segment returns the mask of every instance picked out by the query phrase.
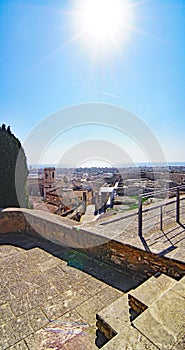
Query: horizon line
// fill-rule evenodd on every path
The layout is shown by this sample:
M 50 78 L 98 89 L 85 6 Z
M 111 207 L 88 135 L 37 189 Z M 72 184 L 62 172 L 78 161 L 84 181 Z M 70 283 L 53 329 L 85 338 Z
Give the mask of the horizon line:
M 58 168 L 73 169 L 81 169 L 85 168 L 89 169 L 94 168 L 108 169 L 115 168 L 129 168 L 148 167 L 167 167 L 174 166 L 185 167 L 185 162 L 181 161 L 176 161 L 178 162 L 172 161 L 170 162 L 165 162 L 167 163 L 161 162 L 156 162 L 152 163 L 148 162 L 140 162 L 133 164 L 126 163 L 124 164 L 119 164 L 116 166 L 91 166 L 81 166 L 77 167 L 72 165 L 73 164 L 62 164 L 56 165 L 55 163 L 39 164 L 28 164 L 29 169 L 34 168 L 54 167 L 60 169 Z

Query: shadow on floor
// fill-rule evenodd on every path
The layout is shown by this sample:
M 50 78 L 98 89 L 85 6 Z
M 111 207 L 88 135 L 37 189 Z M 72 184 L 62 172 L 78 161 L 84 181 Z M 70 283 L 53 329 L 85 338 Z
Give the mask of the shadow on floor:
M 147 243 L 147 242 L 144 237 L 140 237 L 142 243 L 144 247 L 147 252 L 151 252 L 151 251 L 148 244 Z
M 29 250 L 37 247 L 62 260 L 66 261 L 68 265 L 75 268 L 80 270 L 113 287 L 123 292 L 127 292 L 130 290 L 135 288 L 146 280 L 148 277 L 144 275 L 137 274 L 125 267 L 121 270 L 119 270 L 112 264 L 105 263 L 100 260 L 97 260 L 87 255 L 83 252 L 79 250 L 72 249 L 58 245 L 34 233 L 33 234 L 15 233 L 8 233 L 4 234 L 0 234 L 0 245 L 10 245 L 24 249 Z
M 172 251 L 177 248 L 177 244 L 185 239 L 185 227 L 183 224 L 179 223 L 179 226 L 176 227 L 171 229 L 161 230 L 147 238 L 141 237 L 141 241 L 146 251 L 150 252 L 151 247 L 155 245 L 161 240 L 164 238 L 164 241 L 161 242 L 164 244 L 169 243 L 169 247 L 166 248 L 162 251 L 158 253 L 160 256 L 164 256 L 168 253 Z M 179 232 L 179 228 L 181 227 L 184 229 Z M 152 236 L 152 243 L 149 243 L 151 239 Z M 184 234 L 183 237 L 178 237 L 183 234 Z

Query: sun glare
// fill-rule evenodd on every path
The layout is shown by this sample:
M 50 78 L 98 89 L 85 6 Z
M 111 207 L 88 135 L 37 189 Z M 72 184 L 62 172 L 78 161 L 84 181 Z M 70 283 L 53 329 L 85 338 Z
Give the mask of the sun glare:
M 118 6 L 115 7 L 113 1 L 99 0 L 95 0 L 93 1 L 87 1 L 83 10 L 82 17 L 82 25 L 87 33 L 93 38 L 102 40 L 107 39 L 114 34 L 119 31 L 122 22 L 121 17 L 121 12 L 119 11 Z
M 102 51 L 108 50 L 116 46 L 121 45 L 122 41 L 127 40 L 127 38 L 131 25 L 133 14 L 132 7 L 130 4 L 129 0 L 80 0 L 74 1 L 73 18 L 73 25 L 80 38 L 82 43 L 87 45 L 93 49 Z

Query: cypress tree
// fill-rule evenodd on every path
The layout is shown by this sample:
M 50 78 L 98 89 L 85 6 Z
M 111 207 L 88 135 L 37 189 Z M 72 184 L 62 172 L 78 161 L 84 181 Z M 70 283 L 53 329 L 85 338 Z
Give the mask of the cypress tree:
M 28 173 L 26 158 L 24 151 L 19 140 L 12 134 L 9 125 L 7 129 L 4 123 L 0 129 L 0 208 L 13 207 L 28 207 L 29 205 L 28 196 L 26 186 L 26 184 Z

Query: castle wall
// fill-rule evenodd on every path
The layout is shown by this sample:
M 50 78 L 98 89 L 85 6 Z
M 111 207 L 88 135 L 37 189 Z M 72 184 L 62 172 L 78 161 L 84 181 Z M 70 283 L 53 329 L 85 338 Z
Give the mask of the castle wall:
M 110 263 L 122 270 L 126 267 L 133 271 L 133 277 L 137 276 L 137 272 L 144 273 L 149 276 L 159 272 L 178 278 L 185 274 L 185 263 L 151 253 L 128 244 L 124 244 L 120 242 L 106 238 L 95 233 L 81 228 L 78 223 L 74 223 L 68 219 L 59 217 L 53 214 L 35 210 L 23 209 L 6 209 L 0 213 L 0 233 L 17 232 L 31 233 L 32 232 L 37 233 L 51 241 L 61 245 L 81 250 L 96 259 Z

